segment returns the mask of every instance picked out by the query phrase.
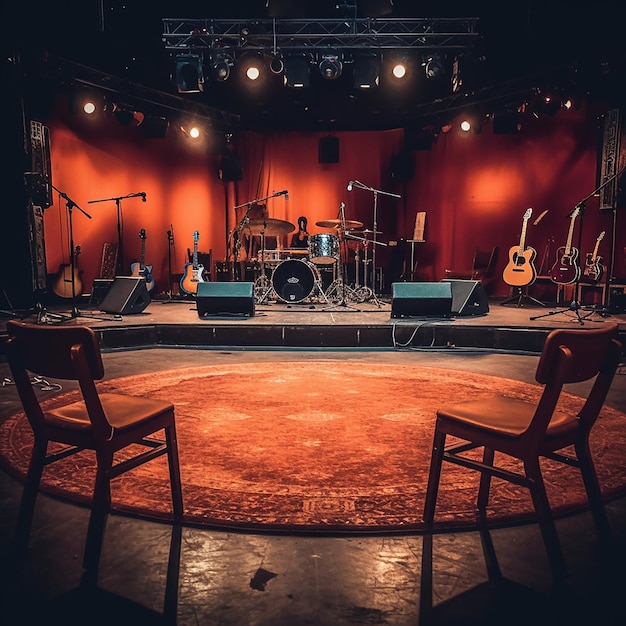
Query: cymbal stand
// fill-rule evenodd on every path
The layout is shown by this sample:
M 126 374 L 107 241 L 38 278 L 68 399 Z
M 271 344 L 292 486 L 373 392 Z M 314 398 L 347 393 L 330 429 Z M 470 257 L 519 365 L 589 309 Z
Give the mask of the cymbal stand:
M 261 241 L 261 252 L 260 271 L 260 275 L 256 280 L 254 286 L 254 292 L 257 305 L 264 303 L 267 299 L 272 290 L 272 285 L 265 272 L 265 223 L 264 228 L 260 231 Z
M 372 242 L 373 246 L 372 251 L 372 281 L 373 287 L 372 292 L 372 296 L 377 306 L 380 307 L 381 305 L 376 296 L 376 282 L 375 278 L 376 268 L 376 245 L 388 245 L 377 241 L 378 228 L 377 221 L 377 213 L 378 195 L 381 194 L 395 198 L 401 198 L 401 195 L 376 189 L 363 184 L 359 181 L 355 179 L 349 187 L 355 187 L 372 192 L 373 194 L 373 237 Z
M 340 289 L 336 290 L 341 293 L 341 300 L 330 307 L 322 310 L 325 311 L 331 311 L 339 307 L 351 310 L 358 313 L 361 310 L 347 304 L 346 297 L 346 271 L 345 264 L 341 263 L 341 258 L 337 261 L 341 265 L 340 272 L 340 277 L 332 283 L 336 288 L 340 286 L 334 284 L 340 281 L 341 282 Z M 342 241 L 344 246 L 344 258 L 348 258 L 347 240 L 345 235 L 346 231 L 345 210 L 345 203 L 341 202 L 340 207 Z M 332 284 L 328 291 L 331 292 Z
M 59 314 L 59 321 L 68 321 L 68 319 L 75 319 L 81 315 L 76 305 L 76 297 L 75 272 L 76 268 L 74 240 L 73 235 L 73 208 L 77 208 L 88 220 L 93 218 L 79 206 L 66 194 L 52 184 L 51 186 L 65 201 L 68 214 L 68 225 L 71 279 L 71 293 L 73 306 L 69 318 Z M 48 313 L 46 317 L 50 318 L 56 315 Z

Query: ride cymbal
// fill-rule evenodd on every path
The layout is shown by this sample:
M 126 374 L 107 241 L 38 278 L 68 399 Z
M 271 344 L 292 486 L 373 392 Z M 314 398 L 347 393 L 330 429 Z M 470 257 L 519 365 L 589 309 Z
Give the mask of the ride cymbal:
M 287 221 L 271 218 L 266 218 L 264 219 L 260 219 L 250 220 L 247 226 L 252 235 L 279 236 L 285 235 L 295 230 L 295 225 Z
M 316 222 L 316 225 L 322 228 L 342 228 L 343 223 L 341 219 L 330 219 Z M 349 230 L 363 227 L 363 223 L 359 221 L 353 220 L 345 220 L 345 229 Z

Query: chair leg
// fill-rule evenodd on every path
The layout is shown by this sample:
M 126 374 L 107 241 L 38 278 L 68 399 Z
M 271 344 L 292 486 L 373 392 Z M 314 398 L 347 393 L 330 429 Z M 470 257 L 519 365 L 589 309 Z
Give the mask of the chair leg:
M 431 458 L 423 516 L 424 521 L 428 524 L 432 524 L 434 517 L 441 471 L 445 446 L 446 434 L 435 430 Z
M 566 566 L 559 539 L 547 496 L 538 458 L 524 461 L 525 472 L 530 484 L 530 491 L 548 558 L 555 582 L 560 583 L 566 579 L 567 575 Z
M 22 553 L 27 547 L 33 520 L 35 506 L 42 475 L 45 465 L 48 443 L 45 439 L 36 438 L 34 444 L 20 504 L 14 539 L 13 549 L 16 555 Z
M 589 448 L 587 438 L 582 442 L 576 443 L 575 447 L 578 460 L 589 503 L 597 533 L 601 542 L 609 542 L 611 538 L 611 531 L 604 505 L 602 495 L 594 465 Z
M 165 429 L 166 442 L 168 453 L 167 452 L 170 481 L 174 519 L 179 522 L 182 518 L 183 510 L 182 486 L 181 482 L 179 458 L 177 443 L 177 437 L 175 423 Z
M 111 470 L 113 462 L 113 453 L 97 451 L 97 470 L 91 511 L 88 526 L 86 543 L 83 561 L 83 569 L 97 572 L 101 554 L 102 545 L 111 504 L 111 494 L 110 490 Z
M 485 471 L 481 472 L 477 502 L 477 507 L 482 516 L 486 515 L 486 510 L 489 498 L 491 481 L 492 475 L 488 472 Z M 483 463 L 490 466 L 493 466 L 494 456 L 494 450 L 489 448 L 485 447 L 483 451 Z

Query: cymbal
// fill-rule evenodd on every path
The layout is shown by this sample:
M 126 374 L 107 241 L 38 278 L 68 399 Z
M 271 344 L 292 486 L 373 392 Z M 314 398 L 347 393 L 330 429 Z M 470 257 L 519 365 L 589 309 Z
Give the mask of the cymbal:
M 295 225 L 287 221 L 271 218 L 266 218 L 264 219 L 260 219 L 250 220 L 247 226 L 249 229 L 252 235 L 260 235 L 264 232 L 265 236 L 280 236 L 285 235 L 295 230 Z
M 316 225 L 322 228 L 342 228 L 342 220 L 338 219 L 330 219 L 316 222 Z M 363 223 L 359 221 L 353 220 L 345 220 L 345 229 L 349 230 L 363 227 Z
M 375 234 L 373 233 L 379 234 L 383 234 L 383 232 L 381 231 L 376 231 L 369 229 L 364 229 L 362 230 L 357 231 L 355 230 L 351 231 L 351 234 L 355 235 L 366 234 Z

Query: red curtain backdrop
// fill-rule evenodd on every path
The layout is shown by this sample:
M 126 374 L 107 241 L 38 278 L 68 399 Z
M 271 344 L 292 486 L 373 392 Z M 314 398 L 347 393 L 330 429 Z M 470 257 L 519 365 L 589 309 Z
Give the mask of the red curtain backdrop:
M 332 232 L 315 226 L 316 221 L 338 218 L 341 202 L 345 203 L 346 219 L 361 221 L 370 230 L 376 217 L 380 242 L 412 238 L 416 212 L 426 211 L 425 243 L 416 247 L 417 280 L 439 281 L 447 267 L 468 267 L 474 247 L 500 247 L 496 274 L 501 277 L 511 247 L 519 243 L 523 214 L 529 206 L 533 208 L 526 241 L 537 250 L 536 269 L 545 257 L 544 274 L 555 263 L 557 247 L 564 245 L 570 223 L 568 216 L 575 206 L 595 189 L 601 120 L 584 108 L 563 110 L 556 115 L 528 120 L 519 134 L 495 134 L 488 122 L 479 134 L 465 134 L 456 129 L 461 117 L 453 119 L 451 131 L 439 134 L 430 150 L 409 150 L 401 172 L 394 166 L 405 145 L 404 129 L 332 133 L 339 141 L 338 163 L 320 163 L 319 140 L 330 133 L 310 132 L 244 132 L 233 134 L 231 146 L 241 163 L 241 180 L 220 176 L 220 157 L 225 145 L 225 136 L 214 132 L 195 142 L 173 122 L 164 138 L 144 138 L 140 125 L 121 126 L 114 117 L 103 115 L 88 119 L 72 112 L 61 100 L 52 118 L 43 121 L 50 129 L 53 184 L 89 213 L 91 220 L 76 209 L 72 210 L 74 244 L 82 247 L 78 261 L 85 293 L 90 291 L 93 279 L 99 275 L 103 243 L 118 241 L 118 216 L 121 228 L 124 269 L 141 259 L 140 229 L 146 230 L 145 263 L 153 266 L 157 294 L 167 290 L 170 259 L 173 273 L 182 273 L 195 230 L 199 231 L 198 251 L 212 250 L 214 261 L 226 260 L 228 236 L 246 210 L 234 208 L 286 189 L 289 193 L 265 201 L 269 217 L 296 223 L 299 216 L 307 216 L 310 233 Z M 69 212 L 63 198 L 55 192 L 55 203 L 45 211 L 45 235 L 48 272 L 52 275 L 61 264 L 69 262 Z M 582 225 L 581 257 L 592 251 L 601 230 L 607 234 L 599 253 L 608 259 L 613 212 L 599 211 L 596 197 L 587 201 L 583 219 L 578 218 L 573 245 L 578 246 L 578 229 Z M 348 181 L 357 180 L 375 189 L 401 195 L 399 199 L 378 193 L 374 216 L 374 193 L 357 188 L 347 192 Z M 624 238 L 618 227 L 616 274 L 624 274 Z M 387 266 L 391 247 L 377 247 L 377 266 Z M 492 295 L 507 295 L 510 287 L 498 279 Z M 139 197 L 108 200 L 146 191 L 146 203 Z M 547 209 L 547 215 L 535 226 L 534 219 Z M 174 244 L 170 247 L 167 232 L 172 231 Z

